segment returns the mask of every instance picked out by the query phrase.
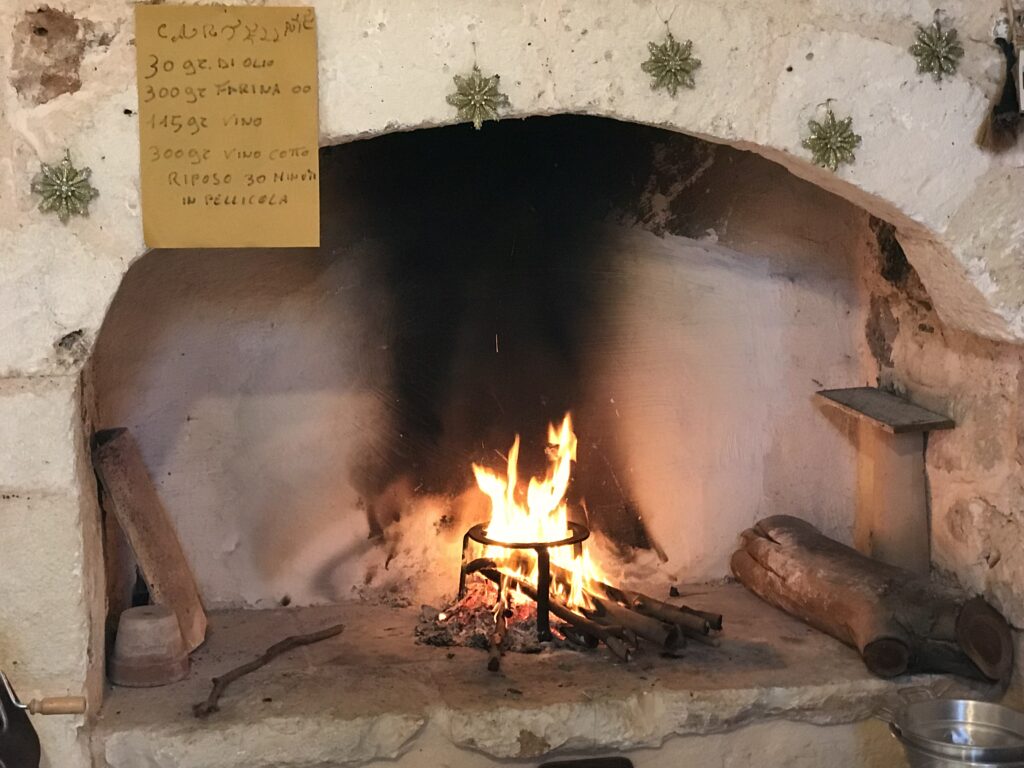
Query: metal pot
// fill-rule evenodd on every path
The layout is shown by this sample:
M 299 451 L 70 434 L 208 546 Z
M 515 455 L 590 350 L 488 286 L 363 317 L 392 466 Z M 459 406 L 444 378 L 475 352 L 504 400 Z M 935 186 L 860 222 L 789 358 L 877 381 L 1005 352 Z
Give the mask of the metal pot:
M 891 732 L 902 744 L 912 768 L 962 768 L 967 765 L 982 768 L 1024 768 L 1024 714 L 997 704 L 964 699 L 935 699 L 908 703 L 895 711 L 889 710 L 880 714 L 889 724 Z

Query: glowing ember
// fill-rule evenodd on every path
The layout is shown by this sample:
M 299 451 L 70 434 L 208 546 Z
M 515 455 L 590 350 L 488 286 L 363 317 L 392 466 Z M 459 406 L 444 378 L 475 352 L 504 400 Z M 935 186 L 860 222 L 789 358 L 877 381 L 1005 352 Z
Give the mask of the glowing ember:
M 548 468 L 544 478 L 531 477 L 524 492 L 519 480 L 517 467 L 521 440 L 517 434 L 509 452 L 505 475 L 474 463 L 472 467 L 478 486 L 491 500 L 491 515 L 486 532 L 488 538 L 506 542 L 541 542 L 562 540 L 571 536 L 566 496 L 570 480 L 572 465 L 576 460 L 577 439 L 572 427 L 571 415 L 567 412 L 559 428 L 549 423 L 547 456 Z M 580 557 L 575 556 L 572 546 L 550 548 L 551 563 L 571 573 L 571 584 L 556 577 L 552 583 L 552 592 L 563 599 L 570 607 L 584 607 L 590 603 L 584 591 L 590 580 L 599 578 L 584 549 Z M 496 561 L 501 569 L 514 574 L 536 586 L 537 582 L 536 554 L 529 550 L 512 550 L 495 546 L 487 546 L 485 556 Z

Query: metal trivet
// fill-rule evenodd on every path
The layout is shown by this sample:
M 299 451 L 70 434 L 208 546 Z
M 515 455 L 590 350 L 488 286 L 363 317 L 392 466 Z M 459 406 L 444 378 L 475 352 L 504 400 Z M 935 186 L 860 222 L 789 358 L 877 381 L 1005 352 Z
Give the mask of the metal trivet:
M 571 535 L 561 540 L 541 542 L 507 542 L 489 538 L 486 534 L 486 524 L 478 524 L 469 529 L 464 536 L 463 541 L 458 596 L 460 600 L 465 594 L 466 574 L 465 570 L 467 549 L 470 540 L 486 546 L 494 546 L 507 549 L 532 549 L 536 552 L 538 565 L 537 606 L 537 633 L 539 641 L 548 641 L 552 639 L 549 619 L 551 574 L 549 548 L 573 545 L 575 557 L 582 557 L 582 544 L 590 535 L 590 530 L 583 523 L 567 522 Z

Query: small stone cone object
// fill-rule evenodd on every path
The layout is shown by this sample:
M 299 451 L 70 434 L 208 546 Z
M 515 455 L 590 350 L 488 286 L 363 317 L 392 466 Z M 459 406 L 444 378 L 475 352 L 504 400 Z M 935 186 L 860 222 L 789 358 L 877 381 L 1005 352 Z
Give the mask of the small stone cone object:
M 109 667 L 109 676 L 112 684 L 129 687 L 156 687 L 181 680 L 188 674 L 189 659 L 176 615 L 166 607 L 158 605 L 149 605 L 127 609 L 121 614 L 113 652 Z

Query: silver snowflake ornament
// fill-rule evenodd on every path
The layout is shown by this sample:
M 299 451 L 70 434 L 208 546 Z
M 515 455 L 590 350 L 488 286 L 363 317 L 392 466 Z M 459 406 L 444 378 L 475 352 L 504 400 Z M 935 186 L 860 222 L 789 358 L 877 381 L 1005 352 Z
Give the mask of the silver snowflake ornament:
M 65 150 L 65 157 L 56 165 L 41 164 L 41 169 L 31 183 L 31 190 L 42 197 L 39 207 L 40 212 L 48 212 L 55 211 L 62 223 L 66 223 L 72 215 L 88 216 L 88 204 L 100 193 L 88 183 L 92 172 L 90 168 L 76 169 L 71 163 L 69 150 Z
M 964 55 L 964 50 L 959 41 L 956 29 L 943 30 L 940 21 L 937 17 L 929 27 L 918 26 L 916 41 L 909 49 L 917 61 L 917 69 L 919 73 L 931 73 L 935 81 L 940 81 L 944 75 L 952 76 L 956 71 L 960 60 Z
M 670 95 L 675 96 L 680 86 L 693 89 L 695 85 L 694 73 L 701 65 L 701 61 L 692 55 L 692 40 L 687 40 L 683 43 L 676 41 L 670 32 L 662 44 L 648 42 L 650 58 L 641 64 L 641 69 L 652 77 L 652 90 L 663 88 L 668 91 Z
M 823 121 L 809 120 L 810 136 L 802 141 L 802 146 L 811 151 L 813 162 L 818 165 L 836 171 L 839 165 L 845 163 L 852 163 L 855 159 L 854 150 L 861 144 L 861 137 L 853 132 L 851 116 L 838 120 L 830 107 Z
M 479 130 L 485 120 L 498 120 L 498 109 L 510 106 L 508 96 L 498 91 L 500 77 L 496 74 L 489 77 L 483 76 L 479 68 L 475 64 L 469 77 L 454 76 L 456 92 L 447 96 L 447 102 L 457 108 L 459 119 L 471 121 L 475 129 Z

